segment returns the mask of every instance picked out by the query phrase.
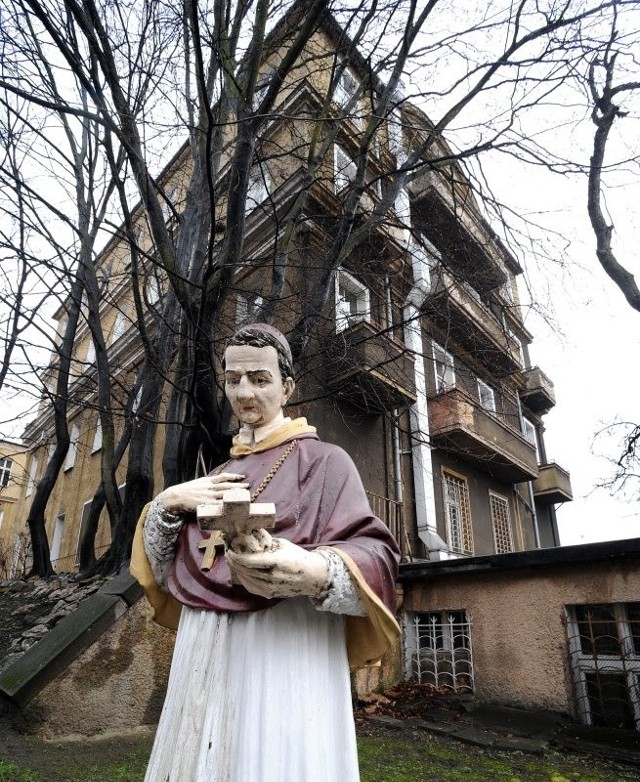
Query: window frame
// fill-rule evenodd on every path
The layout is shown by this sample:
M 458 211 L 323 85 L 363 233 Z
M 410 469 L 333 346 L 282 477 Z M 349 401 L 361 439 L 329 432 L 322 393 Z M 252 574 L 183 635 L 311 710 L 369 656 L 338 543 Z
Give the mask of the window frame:
M 334 168 L 333 175 L 334 191 L 337 194 L 343 191 L 351 185 L 357 176 L 357 163 L 342 145 L 336 142 L 334 145 Z
M 66 472 L 70 471 L 75 466 L 77 455 L 77 449 L 80 436 L 80 430 L 78 424 L 74 422 L 71 427 L 69 445 L 63 466 L 63 471 Z
M 489 490 L 489 505 L 494 545 L 494 550 L 496 554 L 511 553 L 515 550 L 513 532 L 513 526 L 511 520 L 510 504 L 507 497 Z M 502 518 L 499 517 L 502 512 Z M 501 504 L 501 508 L 497 507 Z
M 339 268 L 336 273 L 334 285 L 334 300 L 336 333 L 339 333 L 360 322 L 371 322 L 371 302 L 370 289 L 363 283 L 343 268 Z M 343 311 L 342 302 L 347 300 L 341 294 L 341 289 L 345 289 L 350 293 L 354 295 L 357 309 L 356 313 Z
M 436 393 L 445 393 L 455 388 L 456 384 L 455 361 L 453 356 L 436 341 L 432 340 L 433 363 Z M 444 371 L 439 371 L 440 366 Z
M 0 488 L 5 488 L 9 484 L 13 467 L 14 460 L 7 456 L 2 456 L 0 459 Z
M 477 381 L 477 389 L 479 401 L 482 408 L 487 411 L 493 413 L 497 412 L 496 407 L 495 390 L 479 377 L 478 376 Z M 488 396 L 490 403 L 486 404 L 485 396 Z
M 473 556 L 474 550 L 473 529 L 471 507 L 467 478 L 450 470 L 442 469 L 443 506 L 445 518 L 447 541 L 450 552 L 464 556 Z M 451 496 L 454 488 L 458 496 Z

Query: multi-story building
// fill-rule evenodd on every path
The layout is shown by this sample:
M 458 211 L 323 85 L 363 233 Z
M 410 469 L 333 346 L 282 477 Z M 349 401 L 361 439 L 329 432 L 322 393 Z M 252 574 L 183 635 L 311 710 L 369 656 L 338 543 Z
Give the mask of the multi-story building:
M 26 448 L 23 444 L 9 440 L 1 439 L 0 444 L 0 578 L 7 578 L 11 573 L 22 572 L 20 554 L 28 549 L 28 537 L 25 533 L 24 525 L 19 522 L 20 517 L 17 513 L 18 503 L 24 492 L 26 483 L 25 463 L 27 459 Z
M 559 545 L 554 506 L 572 499 L 568 473 L 545 457 L 543 416 L 555 404 L 553 384 L 538 367 L 531 366 L 528 349 L 532 336 L 524 325 L 517 282 L 522 267 L 486 221 L 464 173 L 441 138 L 424 155 L 424 164 L 397 194 L 384 220 L 377 220 L 329 276 L 330 293 L 317 313 L 317 324 L 300 365 L 293 413 L 307 415 L 324 439 L 340 444 L 354 457 L 375 510 L 398 536 L 405 562 L 414 562 L 507 553 Z M 270 258 L 289 210 L 303 188 L 309 192 L 303 213 L 299 214 L 275 324 L 287 332 L 309 302 L 308 292 L 328 268 L 324 262 L 345 200 L 358 171 L 360 142 L 370 119 L 366 90 L 376 88 L 365 61 L 351 51 L 348 65 L 332 86 L 330 75 L 342 56 L 344 38 L 336 24 L 328 19 L 314 35 L 281 89 L 260 142 L 260 158 L 252 172 L 247 201 L 244 261 L 234 271 L 225 311 L 225 334 L 251 320 L 263 297 L 269 295 Z M 101 431 L 98 421 L 93 342 L 86 322 L 77 331 L 69 413 L 70 449 L 47 509 L 47 528 L 55 567 L 68 570 L 77 564 L 79 537 L 100 478 Z M 113 402 L 120 405 L 120 429 L 126 419 L 125 402 L 143 353 L 133 312 L 128 242 L 117 234 L 100 255 L 105 288 L 100 312 L 113 373 Z M 357 217 L 363 224 L 374 214 L 403 159 L 423 144 L 431 128 L 428 117 L 417 107 L 402 101 L 376 129 L 365 163 L 364 190 Z M 29 449 L 26 486 L 20 510 L 23 520 L 51 447 L 52 417 L 46 403 L 24 433 Z M 184 149 L 159 177 L 175 210 L 167 209 L 167 220 L 177 231 L 190 162 Z M 326 156 L 310 182 L 303 165 L 317 119 L 329 105 L 334 113 L 332 136 L 326 131 Z M 144 282 L 145 300 L 150 313 L 160 306 L 168 284 L 159 267 L 149 261 Z M 152 262 L 154 247 L 141 209 L 134 213 L 137 244 Z M 157 489 L 161 487 L 162 430 L 160 426 L 154 464 Z M 109 544 L 110 532 L 106 514 L 96 540 L 99 549 Z M 263 63 L 265 79 L 278 62 L 278 49 Z M 462 613 L 438 619 L 439 633 L 448 622 L 465 623 Z M 224 198 L 216 208 L 216 226 L 225 222 Z M 127 455 L 117 469 L 122 491 Z M 56 355 L 44 381 L 55 379 Z M 228 170 L 223 163 L 219 179 L 222 191 Z M 431 164 L 436 158 L 449 160 L 446 165 Z M 64 310 L 57 313 L 62 329 Z

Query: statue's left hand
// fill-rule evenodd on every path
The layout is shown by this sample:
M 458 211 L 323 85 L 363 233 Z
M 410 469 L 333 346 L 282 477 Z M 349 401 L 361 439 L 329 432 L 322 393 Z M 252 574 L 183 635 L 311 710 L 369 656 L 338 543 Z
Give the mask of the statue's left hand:
M 243 554 L 228 550 L 226 556 L 234 582 L 241 583 L 248 591 L 266 598 L 286 598 L 299 596 L 318 597 L 325 588 L 328 572 L 327 561 L 320 553 L 306 550 L 290 541 L 280 538 L 273 538 L 273 550 L 262 553 Z

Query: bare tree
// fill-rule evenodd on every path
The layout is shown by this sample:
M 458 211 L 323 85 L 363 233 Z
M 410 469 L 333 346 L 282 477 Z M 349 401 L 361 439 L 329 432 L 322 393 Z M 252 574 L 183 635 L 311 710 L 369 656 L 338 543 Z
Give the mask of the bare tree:
M 378 276 L 376 234 L 381 225 L 404 231 L 407 222 L 398 203 L 432 182 L 452 193 L 454 211 L 470 210 L 483 219 L 465 164 L 490 148 L 536 156 L 523 129 L 530 108 L 550 105 L 588 53 L 598 51 L 606 64 L 613 56 L 601 40 L 602 17 L 615 6 L 633 12 L 631 2 L 506 3 L 472 8 L 443 0 L 422 3 L 365 2 L 341 5 L 330 0 L 256 1 L 251 3 L 133 2 L 51 4 L 36 0 L 14 2 L 14 41 L 5 40 L 5 54 L 16 50 L 46 76 L 69 72 L 77 91 L 47 91 L 34 82 L 33 71 L 6 63 L 1 86 L 13 97 L 60 119 L 91 128 L 85 144 L 70 154 L 50 148 L 57 165 L 78 174 L 103 168 L 103 206 L 92 205 L 83 184 L 73 195 L 79 210 L 76 289 L 71 289 L 69 317 L 85 292 L 97 367 L 97 407 L 106 441 L 101 483 L 83 551 L 83 567 L 92 565 L 91 546 L 103 493 L 112 518 L 113 546 L 98 567 L 110 573 L 127 559 L 138 513 L 153 494 L 153 457 L 158 425 L 165 427 L 163 466 L 166 485 L 192 476 L 198 453 L 211 463 L 225 451 L 227 412 L 221 400 L 217 350 L 229 327 L 224 315 L 242 290 L 234 272 L 244 266 L 259 271 L 265 281 L 253 316 L 286 322 L 297 361 L 311 380 L 325 354 L 314 336 L 322 332 L 337 270 L 366 247 L 371 254 L 366 273 Z M 141 346 L 134 393 L 118 410 L 125 424 L 117 443 L 110 390 L 114 375 L 100 316 L 100 262 L 94 250 L 109 202 L 113 236 L 108 241 L 127 243 L 131 249 L 127 273 Z M 259 205 L 271 239 L 268 249 L 257 250 L 247 214 L 260 182 L 266 187 Z M 120 505 L 113 472 L 127 445 L 126 499 Z M 489 97 L 495 102 L 466 136 L 460 135 L 470 111 Z M 344 144 L 340 189 L 327 162 L 338 144 Z M 390 155 L 378 152 L 382 136 L 391 142 L 395 131 L 406 136 Z M 288 311 L 293 277 L 304 281 L 303 297 Z M 150 274 L 161 279 L 162 297 L 151 302 L 147 285 Z M 599 97 L 599 118 L 610 111 L 606 104 L 622 92 L 609 89 Z M 70 319 L 59 366 L 71 358 L 73 331 Z M 330 30 L 330 48 L 320 49 L 313 41 L 321 25 Z M 61 406 L 58 446 L 64 449 L 67 407 Z M 313 102 L 298 96 L 304 79 L 315 84 Z M 452 275 L 461 274 L 452 256 L 441 259 Z M 287 129 L 286 142 L 271 131 L 275 120 Z M 318 222 L 329 240 L 321 243 L 312 237 Z M 428 226 L 428 214 L 412 222 L 418 230 Z M 443 59 L 455 65 L 432 76 Z M 412 88 L 403 90 L 402 79 L 413 72 Z M 66 388 L 57 389 L 55 402 L 68 398 Z M 461 140 L 455 147 L 444 141 L 448 133 Z M 310 382 L 307 398 L 321 392 Z M 167 148 L 175 155 L 165 170 Z M 141 229 L 150 242 L 137 241 Z M 292 113 L 282 94 L 296 105 Z

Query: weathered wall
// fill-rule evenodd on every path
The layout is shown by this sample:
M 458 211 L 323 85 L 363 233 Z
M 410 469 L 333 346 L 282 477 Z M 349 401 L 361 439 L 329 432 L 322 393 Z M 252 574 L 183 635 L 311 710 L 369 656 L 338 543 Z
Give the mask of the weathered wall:
M 526 707 L 545 708 L 575 715 L 564 607 L 571 604 L 625 602 L 637 600 L 640 593 L 640 564 L 633 562 L 573 564 L 533 571 L 527 570 L 502 572 L 462 573 L 458 576 L 434 577 L 424 581 L 405 584 L 405 610 L 418 612 L 450 610 L 466 610 L 471 623 L 476 695 L 479 699 Z
M 141 599 L 121 616 L 94 644 L 69 665 L 66 671 L 44 688 L 25 708 L 25 717 L 39 732 L 51 738 L 74 734 L 92 735 L 107 731 L 128 731 L 134 726 L 157 723 L 164 698 L 175 634 L 148 619 L 149 607 L 145 599 Z

